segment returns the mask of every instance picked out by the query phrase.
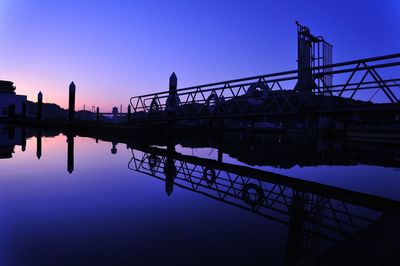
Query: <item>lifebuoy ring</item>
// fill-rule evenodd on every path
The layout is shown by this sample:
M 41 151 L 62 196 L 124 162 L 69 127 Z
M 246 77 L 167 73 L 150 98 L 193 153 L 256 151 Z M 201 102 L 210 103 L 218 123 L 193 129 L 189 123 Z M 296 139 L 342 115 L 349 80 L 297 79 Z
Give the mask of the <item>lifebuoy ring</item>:
M 205 168 L 203 172 L 203 178 L 207 183 L 210 186 L 214 184 L 216 180 L 216 177 L 215 170 L 211 168 Z
M 148 162 L 150 169 L 151 173 L 154 175 L 156 172 L 156 167 L 160 164 L 161 160 L 158 156 L 152 154 L 148 156 Z
M 149 110 L 149 112 L 157 112 L 161 110 L 159 109 L 161 109 L 159 104 L 156 98 L 157 97 L 154 97 L 151 102 Z
M 216 107 L 218 104 L 220 100 L 216 92 L 214 91 L 212 91 L 212 92 L 208 97 L 206 100 L 206 104 L 207 108 L 210 113 L 214 113 L 216 111 Z
M 270 90 L 267 84 L 263 83 L 253 83 L 248 89 L 246 93 L 246 95 L 248 103 L 254 106 L 258 106 L 264 103 L 264 102 L 268 97 L 268 93 Z
M 242 190 L 243 198 L 246 203 L 252 207 L 255 207 L 262 204 L 264 200 L 264 195 L 263 191 L 258 185 L 251 183 L 245 185 Z M 250 198 L 250 191 L 253 190 L 254 190 L 257 196 L 254 200 L 251 196 Z

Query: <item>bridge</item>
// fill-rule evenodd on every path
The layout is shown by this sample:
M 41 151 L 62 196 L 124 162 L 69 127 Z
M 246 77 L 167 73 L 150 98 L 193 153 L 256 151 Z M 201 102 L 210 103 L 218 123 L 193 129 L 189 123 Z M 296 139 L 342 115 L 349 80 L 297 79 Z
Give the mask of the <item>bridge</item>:
M 306 119 L 326 117 L 353 118 L 357 120 L 374 119 L 393 121 L 399 121 L 400 107 L 399 101 L 400 95 L 400 53 L 336 63 L 332 63 L 332 46 L 321 37 L 316 37 L 310 33 L 310 29 L 297 23 L 298 41 L 298 68 L 294 70 L 242 78 L 178 89 L 176 76 L 174 72 L 170 78 L 169 90 L 134 97 L 130 99 L 130 109 L 132 109 L 132 121 L 136 122 L 153 123 L 164 121 L 179 121 L 219 119 L 223 121 L 227 119 L 251 119 L 268 118 L 274 121 Z

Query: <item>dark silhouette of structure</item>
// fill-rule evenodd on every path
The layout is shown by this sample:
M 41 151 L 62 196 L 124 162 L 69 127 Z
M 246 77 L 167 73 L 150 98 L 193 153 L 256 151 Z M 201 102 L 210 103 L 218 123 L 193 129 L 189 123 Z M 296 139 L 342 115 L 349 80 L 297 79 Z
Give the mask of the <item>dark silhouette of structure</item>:
M 321 37 L 317 37 L 310 33 L 310 28 L 300 25 L 297 21 L 298 43 L 298 69 L 294 70 L 225 81 L 179 89 L 175 88 L 178 80 L 174 72 L 170 78 L 170 87 L 168 91 L 132 97 L 130 101 L 133 113 L 132 122 L 155 125 L 168 121 L 179 121 L 181 126 L 208 124 L 221 120 L 218 126 L 222 126 L 225 119 L 230 124 L 240 127 L 244 121 L 263 121 L 267 120 L 276 126 L 281 123 L 287 127 L 322 128 L 342 128 L 347 125 L 362 121 L 370 123 L 377 121 L 398 122 L 399 106 L 399 85 L 400 77 L 383 78 L 385 73 L 399 71 L 400 62 L 400 54 L 396 54 L 367 58 L 332 64 L 332 46 Z
M 70 121 L 74 121 L 75 119 L 75 97 L 76 87 L 74 83 L 75 82 L 71 82 L 70 86 L 69 87 L 69 103 L 68 116 L 68 120 Z
M 37 120 L 43 120 L 43 95 L 40 91 L 38 94 L 37 109 Z
M 0 80 L 0 116 L 7 115 L 5 114 L 9 115 L 9 106 L 13 106 L 13 114 L 11 115 L 19 115 L 23 112 L 22 108 L 23 102 L 24 104 L 27 100 L 27 96 L 23 95 L 17 95 L 15 92 L 16 88 L 13 83 L 13 82 L 10 81 Z

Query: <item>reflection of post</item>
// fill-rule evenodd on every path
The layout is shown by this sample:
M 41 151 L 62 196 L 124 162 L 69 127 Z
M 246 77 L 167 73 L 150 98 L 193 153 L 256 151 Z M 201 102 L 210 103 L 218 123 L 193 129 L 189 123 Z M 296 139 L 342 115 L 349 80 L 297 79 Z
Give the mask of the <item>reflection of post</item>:
M 305 210 L 305 201 L 304 196 L 300 193 L 294 192 L 291 206 L 290 207 L 290 218 L 288 232 L 287 255 L 287 265 L 296 265 L 299 259 L 303 256 L 305 252 L 304 247 L 304 233 L 302 232 L 303 224 L 306 215 Z
M 39 129 L 36 133 L 37 146 L 37 150 L 36 154 L 38 159 L 40 159 L 42 155 L 42 133 Z
M 173 193 L 174 180 L 176 176 L 176 169 L 172 155 L 175 153 L 175 146 L 171 144 L 167 146 L 167 153 L 168 153 L 164 167 L 164 173 L 166 178 L 165 189 L 168 196 L 169 196 Z
M 21 128 L 21 138 L 22 152 L 25 152 L 26 150 L 26 130 L 25 128 Z
M 67 158 L 67 171 L 71 174 L 74 170 L 74 137 L 72 134 L 68 134 L 67 137 Z
M 118 143 L 116 142 L 112 142 L 112 146 L 111 153 L 113 154 L 117 154 L 117 150 L 118 151 L 116 147 Z

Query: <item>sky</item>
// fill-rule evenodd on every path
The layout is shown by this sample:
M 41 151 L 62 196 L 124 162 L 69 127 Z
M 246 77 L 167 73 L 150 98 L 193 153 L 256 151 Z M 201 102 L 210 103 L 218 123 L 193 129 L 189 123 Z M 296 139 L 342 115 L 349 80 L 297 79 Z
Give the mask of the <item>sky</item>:
M 89 0 L 0 0 L 0 79 L 14 81 L 18 94 L 28 95 L 28 99 L 36 101 L 38 91 L 43 91 L 45 102 L 51 102 L 67 107 L 69 85 L 73 80 L 77 87 L 77 109 L 89 109 L 97 105 L 104 111 L 110 111 L 113 106 L 128 106 L 130 97 L 168 89 L 169 77 L 173 71 L 178 75 L 178 88 L 243 77 L 295 69 L 297 49 L 296 19 L 309 27 L 314 35 L 321 35 L 333 45 L 333 62 L 397 53 L 400 49 L 400 0 L 360 1 L 350 0 L 342 1 L 265 1 L 171 0 L 167 1 Z

